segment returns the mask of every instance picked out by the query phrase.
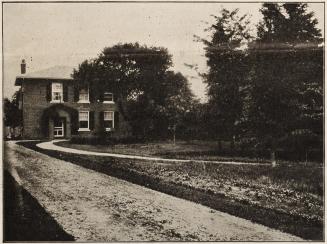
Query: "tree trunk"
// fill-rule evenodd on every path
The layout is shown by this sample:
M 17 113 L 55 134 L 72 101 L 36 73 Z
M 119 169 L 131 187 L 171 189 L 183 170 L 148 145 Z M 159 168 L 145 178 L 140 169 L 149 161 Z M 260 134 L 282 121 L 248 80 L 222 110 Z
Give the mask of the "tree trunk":
M 272 167 L 275 167 L 277 163 L 276 162 L 276 142 L 275 138 L 272 139 L 271 150 L 271 159 Z
M 230 148 L 232 155 L 234 155 L 235 149 L 235 136 L 232 136 L 232 139 L 230 144 Z
M 275 150 L 272 150 L 271 155 L 271 159 L 272 167 L 275 167 L 276 165 L 276 161 Z
M 176 145 L 176 125 L 174 125 L 173 130 L 173 144 Z
M 124 96 L 119 95 L 119 99 L 117 99 L 117 102 L 119 111 L 124 119 L 125 121 L 129 121 L 129 116 L 128 118 L 126 111 L 127 113 L 126 108 L 126 102 L 124 98 L 122 97 Z

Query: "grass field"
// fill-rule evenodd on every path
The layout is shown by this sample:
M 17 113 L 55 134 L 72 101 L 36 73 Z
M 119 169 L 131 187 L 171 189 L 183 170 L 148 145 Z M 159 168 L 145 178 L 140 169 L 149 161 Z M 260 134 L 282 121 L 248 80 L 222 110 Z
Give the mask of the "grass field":
M 323 172 L 323 165 L 315 163 L 301 163 L 281 162 L 275 167 L 268 165 L 231 165 L 211 163 L 199 163 L 195 162 L 183 163 L 178 162 L 166 163 L 150 161 L 120 159 L 107 157 L 83 156 L 38 149 L 33 143 L 24 143 L 29 147 L 56 157 L 117 177 L 122 178 L 147 187 L 200 203 L 219 210 L 297 235 L 306 239 L 323 240 L 323 219 L 324 215 L 323 194 L 324 179 Z M 79 149 L 85 149 L 82 145 Z
M 216 141 L 201 141 L 197 140 L 195 141 L 177 141 L 175 145 L 170 141 L 146 143 L 121 144 L 109 145 L 97 145 L 77 144 L 71 143 L 68 141 L 56 142 L 55 144 L 71 148 L 97 152 L 116 153 L 121 154 L 145 156 L 153 156 L 169 158 L 182 159 L 218 161 L 227 161 L 234 160 L 232 161 L 259 162 L 267 162 L 267 160 L 260 159 L 256 158 L 224 156 L 218 149 L 220 147 Z M 222 142 L 222 148 L 225 152 L 226 149 L 229 150 L 229 146 Z
M 217 142 L 210 142 L 192 141 L 194 142 L 177 141 L 175 145 L 170 141 L 146 143 L 117 144 L 113 145 L 96 145 L 78 144 L 74 144 L 67 141 L 62 142 L 57 142 L 56 144 L 74 148 L 98 152 L 105 152 L 126 154 L 146 156 L 163 155 L 167 154 L 180 153 L 191 152 L 189 151 L 198 152 L 204 152 L 217 150 L 218 146 Z

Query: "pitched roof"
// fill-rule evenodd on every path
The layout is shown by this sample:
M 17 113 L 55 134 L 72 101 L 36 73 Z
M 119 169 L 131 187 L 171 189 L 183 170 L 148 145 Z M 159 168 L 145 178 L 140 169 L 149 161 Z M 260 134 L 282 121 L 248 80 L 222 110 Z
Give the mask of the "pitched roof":
M 64 80 L 73 80 L 72 76 L 71 76 L 73 72 L 73 67 L 65 66 L 56 66 L 46 69 L 42 70 L 25 74 L 20 75 L 16 77 L 15 85 L 21 85 L 21 84 L 24 80 L 35 79 L 45 79 Z

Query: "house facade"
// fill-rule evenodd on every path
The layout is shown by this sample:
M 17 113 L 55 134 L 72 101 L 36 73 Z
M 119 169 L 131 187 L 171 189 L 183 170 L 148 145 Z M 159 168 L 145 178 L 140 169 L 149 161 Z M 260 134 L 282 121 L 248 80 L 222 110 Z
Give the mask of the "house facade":
M 21 65 L 21 75 L 16 77 L 15 85 L 21 87 L 21 105 L 23 116 L 23 138 L 30 139 L 43 139 L 70 138 L 75 135 L 87 137 L 108 135 L 114 137 L 126 137 L 128 134 L 128 126 L 119 112 L 116 102 L 115 95 L 110 91 L 105 91 L 100 95 L 101 99 L 94 100 L 90 100 L 90 91 L 88 87 L 79 88 L 78 83 L 71 78 L 72 68 L 61 66 L 57 66 L 38 72 L 27 74 L 25 73 L 26 67 L 24 60 Z

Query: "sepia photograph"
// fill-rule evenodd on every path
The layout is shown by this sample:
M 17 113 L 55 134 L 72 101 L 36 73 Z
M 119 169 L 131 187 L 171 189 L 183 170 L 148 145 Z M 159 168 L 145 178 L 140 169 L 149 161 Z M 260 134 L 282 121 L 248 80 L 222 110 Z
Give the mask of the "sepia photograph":
M 2 151 L 2 204 L 3 242 L 272 242 L 325 242 L 325 126 L 324 122 L 325 40 L 325 1 L 316 2 L 174 1 L 129 1 L 46 1 L 2 1 Z

